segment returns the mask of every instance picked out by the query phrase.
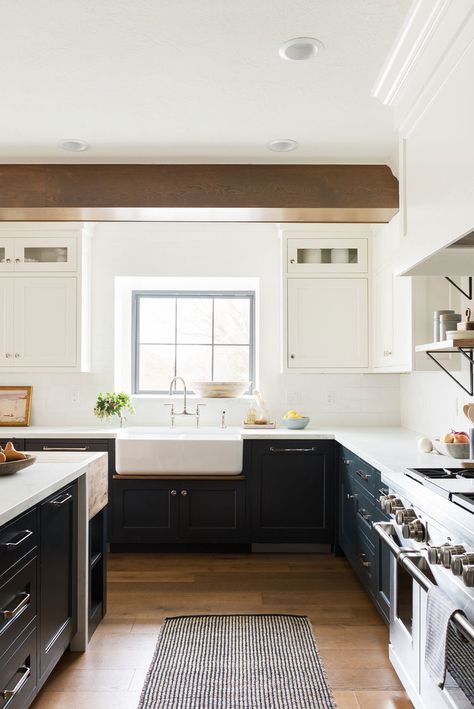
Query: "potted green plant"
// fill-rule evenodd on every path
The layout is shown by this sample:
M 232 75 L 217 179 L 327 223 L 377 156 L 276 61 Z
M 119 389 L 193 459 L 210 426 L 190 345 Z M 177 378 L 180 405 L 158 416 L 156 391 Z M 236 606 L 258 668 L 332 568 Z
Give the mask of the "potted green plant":
M 132 404 L 130 396 L 124 392 L 114 393 L 116 392 L 108 392 L 107 394 L 99 393 L 97 399 L 94 409 L 95 416 L 101 419 L 109 420 L 116 414 L 119 418 L 121 428 L 126 419 L 124 413 L 125 411 L 131 414 L 135 414 L 135 410 Z

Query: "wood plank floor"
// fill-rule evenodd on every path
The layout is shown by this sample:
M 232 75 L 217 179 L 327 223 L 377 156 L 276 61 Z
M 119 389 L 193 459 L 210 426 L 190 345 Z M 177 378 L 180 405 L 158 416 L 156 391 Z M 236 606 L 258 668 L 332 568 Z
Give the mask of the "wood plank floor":
M 408 709 L 412 707 L 388 659 L 386 628 L 345 560 L 326 555 L 224 554 L 111 554 L 109 565 L 108 614 L 94 635 L 86 654 L 66 653 L 32 707 L 37 709 L 135 709 L 146 672 L 155 647 L 157 631 L 166 616 L 185 614 L 269 613 L 291 613 L 308 615 L 312 623 L 331 686 L 339 709 Z

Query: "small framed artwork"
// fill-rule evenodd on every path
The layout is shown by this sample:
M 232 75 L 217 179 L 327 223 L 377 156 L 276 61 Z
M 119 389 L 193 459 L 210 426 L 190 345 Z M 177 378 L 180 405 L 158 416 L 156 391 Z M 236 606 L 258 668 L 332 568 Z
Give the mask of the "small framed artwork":
M 32 388 L 31 386 L 0 386 L 0 427 L 7 426 L 28 426 L 30 419 Z

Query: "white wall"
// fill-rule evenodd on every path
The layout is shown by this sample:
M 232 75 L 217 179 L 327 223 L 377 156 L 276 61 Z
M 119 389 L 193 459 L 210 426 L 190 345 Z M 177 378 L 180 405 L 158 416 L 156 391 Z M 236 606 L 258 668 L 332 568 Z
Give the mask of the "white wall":
M 468 431 L 470 425 L 468 420 L 464 416 L 462 408 L 464 403 L 472 402 L 474 398 L 463 392 L 444 372 L 418 372 L 408 375 L 401 375 L 400 383 L 401 425 L 431 437 L 439 436 L 453 429 L 457 430 Z M 467 385 L 469 380 L 467 370 L 454 374 Z
M 281 269 L 279 236 L 275 225 L 215 224 L 96 224 L 92 247 L 92 368 L 89 374 L 5 374 L 0 376 L 1 384 L 33 384 L 32 425 L 93 425 L 98 423 L 91 412 L 98 392 L 114 388 L 114 289 L 116 276 L 159 276 L 258 277 L 260 281 L 260 386 L 269 405 L 271 414 L 277 418 L 289 408 L 295 408 L 310 416 L 315 426 L 348 425 L 397 425 L 399 421 L 399 377 L 395 375 L 348 375 L 280 374 Z M 137 415 L 129 420 L 135 425 L 162 425 L 167 423 L 168 410 L 163 406 L 164 399 L 139 399 L 135 401 Z M 202 415 L 203 424 L 215 425 L 224 405 L 227 411 L 229 423 L 239 424 L 248 406 L 248 401 L 208 401 Z

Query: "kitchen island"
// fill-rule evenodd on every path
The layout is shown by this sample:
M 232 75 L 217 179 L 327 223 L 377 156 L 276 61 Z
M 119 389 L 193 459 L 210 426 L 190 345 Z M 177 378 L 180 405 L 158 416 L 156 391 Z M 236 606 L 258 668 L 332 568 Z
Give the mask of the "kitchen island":
M 0 683 L 15 695 L 17 706 L 28 706 L 48 677 L 67 647 L 79 651 L 86 649 L 90 632 L 90 547 L 89 532 L 91 521 L 101 513 L 107 503 L 107 456 L 102 453 L 50 453 L 39 452 L 35 463 L 11 476 L 0 476 L 0 605 L 3 611 L 0 626 Z

